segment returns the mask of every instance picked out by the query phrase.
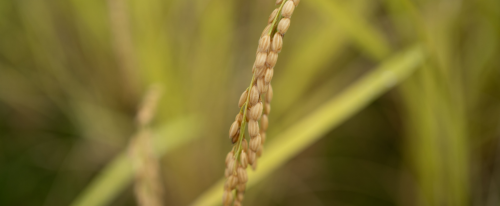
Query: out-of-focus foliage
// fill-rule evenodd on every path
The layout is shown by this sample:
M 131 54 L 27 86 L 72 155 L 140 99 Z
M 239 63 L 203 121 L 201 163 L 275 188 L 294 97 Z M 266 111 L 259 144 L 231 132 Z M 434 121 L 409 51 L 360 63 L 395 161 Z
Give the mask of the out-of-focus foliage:
M 93 191 L 92 186 L 115 161 L 125 157 L 129 139 L 136 132 L 135 119 L 138 105 L 147 88 L 154 84 L 162 85 L 163 95 L 152 126 L 160 149 L 165 200 L 168 205 L 188 205 L 223 177 L 225 154 L 232 148 L 226 134 L 238 110 L 236 101 L 249 82 L 258 39 L 269 15 L 275 7 L 271 0 L 242 1 L 220 0 L 199 1 L 185 0 L 1 0 L 0 5 L 0 205 L 67 205 Z M 285 162 L 249 188 L 244 201 L 246 205 L 500 205 L 500 59 L 500 2 L 496 0 L 348 0 L 302 0 L 296 10 L 275 70 L 273 83 L 274 93 L 268 139 L 268 145 L 279 145 L 283 134 L 320 109 L 379 65 L 416 44 L 422 48 L 423 61 L 411 76 L 335 128 L 331 128 L 307 149 L 283 152 Z M 136 205 L 128 177 L 118 184 L 111 179 L 105 186 L 118 188 L 116 193 L 106 195 L 108 205 Z M 266 150 L 262 156 L 280 154 Z

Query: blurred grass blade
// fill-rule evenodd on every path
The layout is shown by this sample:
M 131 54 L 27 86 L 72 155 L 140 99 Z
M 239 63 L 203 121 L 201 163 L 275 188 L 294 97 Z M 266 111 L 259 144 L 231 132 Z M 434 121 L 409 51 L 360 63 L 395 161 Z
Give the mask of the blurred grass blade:
M 270 142 L 266 149 L 266 154 L 259 161 L 259 168 L 255 173 L 249 170 L 249 174 L 247 188 L 251 187 L 267 176 L 297 154 L 312 144 L 329 131 L 362 109 L 374 99 L 407 78 L 423 61 L 423 54 L 420 47 L 415 47 L 396 55 L 382 64 L 381 66 L 359 80 L 338 96 L 330 100 L 299 122 L 281 133 Z M 223 189 L 224 179 L 222 179 L 199 197 L 192 205 L 204 206 L 221 204 L 221 200 Z
M 108 164 L 71 205 L 74 206 L 95 206 L 106 205 L 129 184 L 133 175 L 132 166 L 126 151 L 124 151 Z M 187 117 L 168 124 L 156 130 L 153 135 L 153 144 L 156 155 L 161 156 L 170 150 L 187 142 L 195 138 L 200 130 L 195 122 L 195 117 Z
M 384 38 L 383 34 L 368 22 L 364 20 L 358 12 L 336 1 L 322 0 L 314 0 L 310 1 L 303 1 L 309 6 L 313 7 L 334 20 L 342 29 L 344 31 L 348 33 L 358 45 L 363 50 L 374 59 L 381 60 L 389 54 L 391 50 L 388 41 Z

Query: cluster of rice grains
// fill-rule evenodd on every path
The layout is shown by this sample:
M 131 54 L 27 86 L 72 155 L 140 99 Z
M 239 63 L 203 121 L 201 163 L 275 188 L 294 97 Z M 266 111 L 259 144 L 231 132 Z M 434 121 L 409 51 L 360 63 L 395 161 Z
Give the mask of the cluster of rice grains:
M 129 153 L 134 171 L 135 180 L 134 185 L 134 190 L 138 205 L 143 206 L 159 206 L 163 205 L 163 188 L 161 184 L 160 165 L 157 156 L 154 154 L 152 146 L 152 138 L 150 124 L 153 119 L 156 112 L 156 109 L 161 96 L 161 87 L 158 85 L 153 85 L 147 92 L 137 114 L 137 124 L 138 130 L 137 134 L 132 137 L 129 146 Z
M 283 41 L 283 37 L 290 25 L 290 19 L 293 12 L 300 0 L 277 0 L 276 4 L 281 6 L 272 12 L 269 18 L 267 27 L 264 30 L 260 38 L 255 62 L 252 70 L 253 76 L 249 87 L 245 90 L 241 96 L 238 104 L 240 111 L 236 117 L 230 128 L 229 137 L 234 145 L 231 152 L 228 153 L 225 163 L 226 163 L 225 175 L 227 179 L 224 186 L 223 203 L 225 206 L 229 205 L 240 206 L 243 200 L 247 179 L 246 167 L 250 164 L 255 171 L 257 164 L 257 159 L 262 155 L 263 149 L 263 145 L 266 139 L 266 131 L 268 127 L 268 116 L 271 110 L 270 103 L 273 97 L 273 93 L 271 84 L 278 55 L 282 48 Z M 249 143 L 245 137 L 245 128 L 248 124 Z M 258 122 L 260 119 L 260 129 Z

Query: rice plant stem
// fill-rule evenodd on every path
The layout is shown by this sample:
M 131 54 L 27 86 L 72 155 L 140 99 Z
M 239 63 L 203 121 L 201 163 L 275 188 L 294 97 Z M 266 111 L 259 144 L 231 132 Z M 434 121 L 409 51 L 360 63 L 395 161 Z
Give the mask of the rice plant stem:
M 281 12 L 284 5 L 287 1 L 288 0 L 283 0 L 275 17 L 272 23 L 271 29 L 269 29 L 268 36 L 269 34 L 272 38 L 272 34 L 275 29 L 274 29 L 279 21 L 278 20 L 281 15 Z
M 237 150 L 235 153 L 235 160 L 239 160 L 242 148 L 241 144 L 244 137 L 246 124 L 246 116 L 248 108 L 249 99 L 250 99 L 251 90 L 255 80 L 255 73 L 254 75 L 253 73 L 251 82 L 248 88 L 247 97 L 246 101 L 244 105 L 242 108 L 244 107 L 243 117 L 241 122 L 240 129 L 240 134 L 239 134 Z M 235 163 L 232 169 L 233 173 L 237 172 L 235 171 L 237 163 L 236 165 Z

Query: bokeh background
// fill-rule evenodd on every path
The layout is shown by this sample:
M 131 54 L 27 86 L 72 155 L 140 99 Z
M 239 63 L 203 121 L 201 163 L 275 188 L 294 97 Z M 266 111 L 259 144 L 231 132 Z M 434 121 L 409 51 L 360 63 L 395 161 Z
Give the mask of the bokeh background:
M 226 133 L 238 111 L 237 100 L 249 83 L 258 40 L 269 15 L 276 6 L 272 0 L 235 1 L 225 0 L 1 0 L 0 5 L 0 205 L 70 205 L 88 191 L 92 182 L 120 155 L 126 157 L 129 140 L 137 133 L 136 114 L 143 97 L 152 85 L 160 85 L 162 94 L 151 128 L 169 149 L 160 154 L 161 184 L 164 188 L 163 198 L 166 205 L 189 205 L 223 177 L 225 155 L 232 148 Z M 335 97 L 389 58 L 416 44 L 422 48 L 424 58 L 407 80 L 397 82 L 395 87 L 372 101 L 337 127 L 332 127 L 318 141 L 302 150 L 247 191 L 244 205 L 483 205 L 492 206 L 500 203 L 500 0 L 303 0 L 295 10 L 274 75 L 274 90 L 268 142 L 312 113 L 325 102 Z M 111 195 L 106 188 L 96 193 L 105 195 L 103 205 L 136 205 L 131 178 L 123 184 L 110 181 L 104 184 L 119 189 Z

